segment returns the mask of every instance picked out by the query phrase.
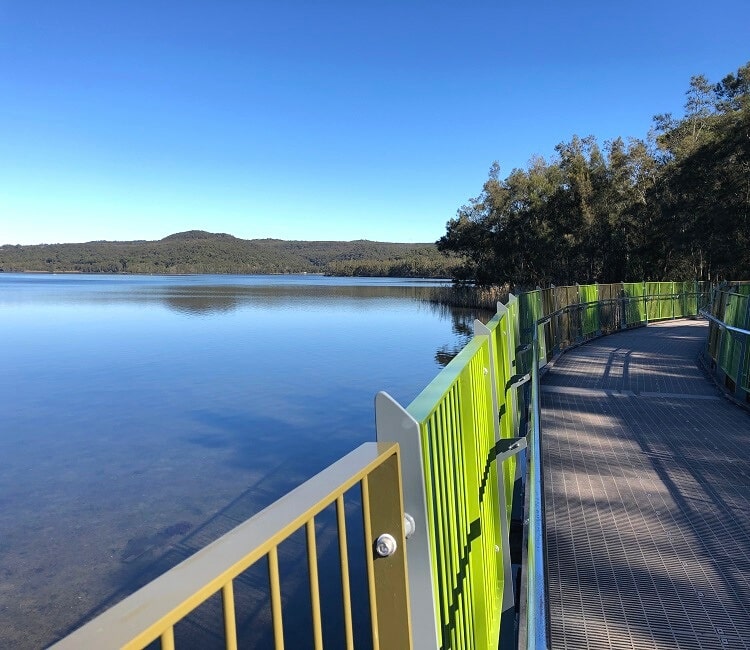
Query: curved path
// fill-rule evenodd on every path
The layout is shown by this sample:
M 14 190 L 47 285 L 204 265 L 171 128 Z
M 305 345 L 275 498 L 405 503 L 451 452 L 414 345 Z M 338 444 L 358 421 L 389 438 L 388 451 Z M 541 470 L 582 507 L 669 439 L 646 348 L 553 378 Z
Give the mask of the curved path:
M 695 361 L 707 334 L 706 324 L 696 321 L 671 321 L 612 335 L 589 343 L 561 356 L 542 380 L 542 433 L 552 649 L 617 648 L 693 648 L 750 649 L 750 413 L 723 398 Z

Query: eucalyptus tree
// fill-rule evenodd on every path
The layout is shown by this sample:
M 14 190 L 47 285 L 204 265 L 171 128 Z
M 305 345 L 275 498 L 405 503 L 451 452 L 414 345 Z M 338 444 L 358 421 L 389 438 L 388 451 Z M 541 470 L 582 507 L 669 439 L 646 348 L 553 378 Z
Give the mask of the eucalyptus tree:
M 748 272 L 750 236 L 750 62 L 712 86 L 703 76 L 692 77 L 686 96 L 684 117 L 678 119 L 662 116 L 655 117 L 655 141 L 664 155 L 662 192 L 653 198 L 652 203 L 659 215 L 658 232 L 663 241 L 669 241 L 669 256 L 662 257 L 661 272 L 714 280 Z
M 526 170 L 515 169 L 503 180 L 498 166 L 495 162 L 480 194 L 457 211 L 437 245 L 442 252 L 458 254 L 464 258 L 455 275 L 456 280 L 490 284 L 510 283 L 526 288 L 537 284 L 677 278 L 711 279 L 746 276 L 750 263 L 750 62 L 713 86 L 703 74 L 690 79 L 682 117 L 663 114 L 654 117 L 654 126 L 647 140 L 618 138 L 604 144 L 603 151 L 592 136 L 557 144 L 554 159 L 532 158 Z

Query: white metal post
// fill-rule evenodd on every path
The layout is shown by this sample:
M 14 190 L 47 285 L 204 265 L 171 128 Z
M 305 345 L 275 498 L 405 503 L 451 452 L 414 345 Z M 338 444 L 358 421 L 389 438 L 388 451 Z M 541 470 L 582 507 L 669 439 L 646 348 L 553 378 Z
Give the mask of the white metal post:
M 380 391 L 375 398 L 377 442 L 397 442 L 400 446 L 404 511 L 414 520 L 413 532 L 407 539 L 407 566 L 411 608 L 414 650 L 437 650 L 438 638 L 435 594 L 433 585 L 432 566 L 429 537 L 420 430 L 419 423 L 395 400 L 388 393 Z

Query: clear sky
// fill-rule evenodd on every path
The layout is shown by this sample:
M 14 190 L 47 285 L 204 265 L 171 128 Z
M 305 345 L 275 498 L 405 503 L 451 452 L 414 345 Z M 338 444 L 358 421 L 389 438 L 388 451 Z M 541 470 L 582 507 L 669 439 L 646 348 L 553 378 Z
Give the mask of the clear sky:
M 478 194 L 494 159 L 500 163 L 503 176 L 535 154 L 550 157 L 556 143 L 592 133 L 602 142 L 618 136 L 646 137 L 654 113 L 681 111 L 690 76 L 703 73 L 713 82 L 750 60 L 750 2 L 746 0 L 515 1 L 395 1 L 179 0 L 53 0 L 0 0 L 0 244 L 14 244 L 153 239 L 190 228 L 229 233 L 242 238 L 433 241 L 444 233 L 445 224 L 469 198 Z

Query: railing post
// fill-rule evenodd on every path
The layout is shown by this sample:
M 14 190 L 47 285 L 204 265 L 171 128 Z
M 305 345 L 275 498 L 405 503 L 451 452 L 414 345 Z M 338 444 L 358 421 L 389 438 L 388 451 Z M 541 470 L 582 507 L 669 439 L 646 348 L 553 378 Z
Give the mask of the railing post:
M 489 363 L 489 369 L 493 415 L 493 423 L 495 438 L 496 441 L 500 439 L 501 435 L 499 413 L 498 388 L 497 367 L 497 359 L 494 338 L 490 329 L 483 323 L 477 319 L 474 322 L 474 336 L 486 335 L 488 337 Z
M 413 646 L 415 650 L 435 650 L 438 646 L 436 607 L 425 492 L 425 482 L 419 423 L 397 402 L 385 392 L 379 392 L 375 399 L 377 442 L 393 441 L 399 443 L 401 455 L 404 512 L 413 519 L 414 529 L 407 542 L 408 549 L 407 566 L 411 607 L 411 625 L 413 632 Z
M 542 319 L 545 316 L 544 311 L 544 302 L 543 291 L 541 287 L 537 284 L 536 292 L 537 300 L 535 301 L 534 314 L 534 327 L 541 328 L 542 330 L 542 334 L 540 338 L 538 333 L 537 336 L 540 342 L 540 352 L 538 361 L 542 367 L 547 363 L 547 352 L 546 337 L 544 329 L 544 325 L 538 325 L 537 321 Z M 542 354 L 542 346 L 544 351 Z
M 363 512 L 367 518 L 364 529 L 369 533 L 365 551 L 371 555 L 367 565 L 372 567 L 373 584 L 370 593 L 376 604 L 374 609 L 371 604 L 373 630 L 375 649 L 405 648 L 409 650 L 413 647 L 410 608 L 403 509 L 401 490 L 393 487 L 401 488 L 401 474 L 398 454 L 394 454 L 363 479 Z
M 721 364 L 722 360 L 724 357 L 724 345 L 726 329 L 723 327 L 719 327 L 719 345 L 716 351 L 716 376 L 719 377 L 726 387 L 726 373 Z M 721 306 L 721 320 L 723 321 L 726 317 L 726 309 L 723 294 L 719 294 L 723 297 L 719 298 Z
M 558 308 L 557 303 L 557 293 L 555 285 L 551 285 L 552 297 L 553 299 L 552 312 L 556 314 L 554 323 L 553 334 L 553 356 L 557 356 L 561 350 L 561 344 L 560 340 L 561 336 L 560 314 L 557 313 Z M 552 320 L 550 324 L 552 327 Z
M 498 313 L 502 314 L 506 313 L 506 338 L 507 342 L 506 351 L 510 375 L 520 373 L 522 369 L 518 367 L 516 355 L 516 347 L 518 342 L 516 336 L 516 331 L 520 317 L 518 306 L 517 297 L 511 293 L 508 297 L 507 306 L 498 303 Z M 519 421 L 518 414 L 518 403 L 517 392 L 515 389 L 510 392 L 510 398 L 506 393 L 506 414 L 510 419 L 511 425 L 510 429 L 512 438 L 518 436 Z M 515 303 L 513 310 L 510 307 Z

